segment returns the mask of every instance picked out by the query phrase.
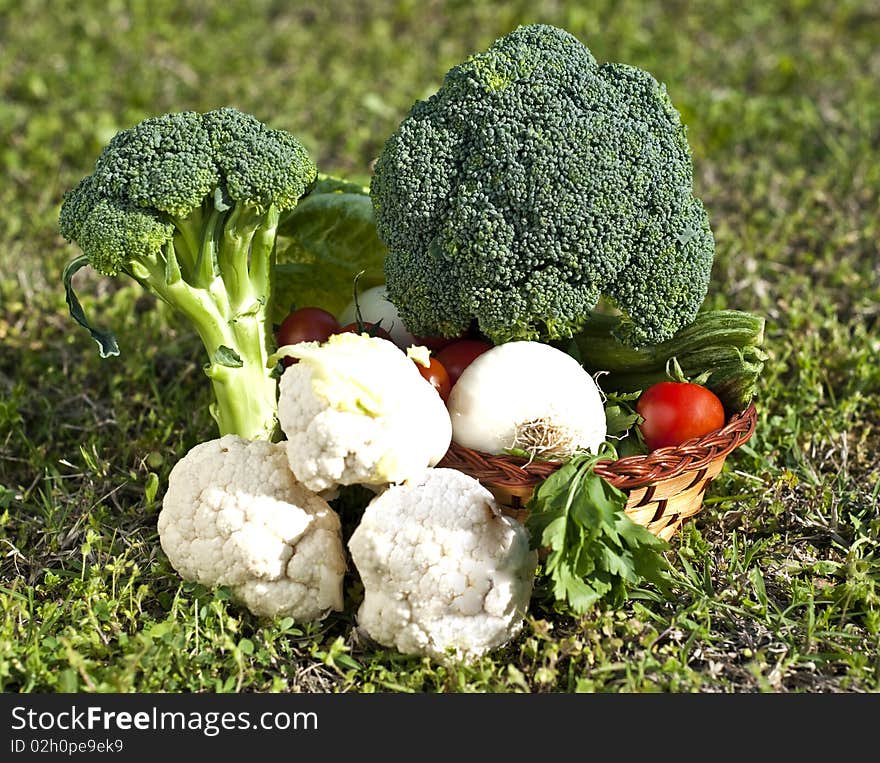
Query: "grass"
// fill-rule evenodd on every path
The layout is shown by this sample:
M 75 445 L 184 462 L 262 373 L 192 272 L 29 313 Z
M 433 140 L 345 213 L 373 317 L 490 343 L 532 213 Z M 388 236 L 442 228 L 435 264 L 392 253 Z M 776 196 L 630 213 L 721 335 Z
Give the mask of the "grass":
M 325 3 L 63 2 L 0 0 L 0 238 L 0 690 L 17 691 L 772 692 L 875 692 L 880 690 L 880 284 L 880 161 L 880 104 L 875 93 L 880 61 L 880 7 L 868 2 L 635 2 L 423 2 Z M 133 286 L 88 275 L 79 276 L 87 307 L 118 332 L 123 356 L 101 361 L 88 337 L 68 319 L 59 273 L 74 251 L 56 233 L 61 194 L 89 170 L 101 146 L 119 128 L 166 110 L 234 105 L 300 135 L 323 169 L 367 180 L 371 160 L 413 100 L 434 89 L 447 68 L 523 21 L 558 23 L 586 41 L 599 60 L 620 60 L 649 69 L 666 84 L 687 123 L 695 157 L 697 190 L 710 211 L 718 249 L 708 307 L 734 307 L 767 315 L 770 359 L 760 384 L 758 434 L 729 459 L 700 513 L 673 542 L 675 597 L 635 600 L 576 619 L 536 598 L 523 633 L 503 650 L 468 667 L 445 668 L 359 643 L 348 613 L 305 628 L 288 620 L 261 622 L 230 603 L 225 593 L 181 582 L 159 549 L 156 519 L 169 469 L 194 443 L 214 436 L 198 343 Z

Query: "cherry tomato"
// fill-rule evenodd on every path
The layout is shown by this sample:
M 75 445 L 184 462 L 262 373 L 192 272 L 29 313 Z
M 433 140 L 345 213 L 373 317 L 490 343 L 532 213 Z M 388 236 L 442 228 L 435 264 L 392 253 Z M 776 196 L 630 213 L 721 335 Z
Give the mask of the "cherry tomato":
M 327 311 L 317 307 L 304 307 L 292 311 L 284 320 L 276 331 L 276 339 L 279 346 L 294 344 L 305 341 L 326 341 L 330 335 L 339 332 L 341 327 L 335 316 Z M 283 358 L 283 364 L 288 366 L 296 362 L 295 358 Z
M 721 428 L 725 422 L 724 408 L 718 397 L 706 387 L 692 383 L 668 381 L 655 384 L 644 391 L 637 402 L 636 409 L 644 420 L 639 427 L 646 445 L 651 451 L 663 447 L 679 445 L 689 439 L 702 436 Z
M 490 343 L 480 340 L 458 340 L 446 346 L 437 353 L 436 358 L 446 369 L 450 382 L 450 386 L 454 386 L 463 371 L 479 355 L 493 347 Z
M 347 332 L 359 334 L 366 333 L 370 336 L 385 339 L 393 342 L 391 335 L 387 330 L 380 325 L 376 325 L 369 322 L 363 322 L 360 325 L 355 321 L 342 326 L 339 332 Z
M 443 401 L 447 401 L 451 388 L 450 379 L 446 369 L 438 359 L 432 356 L 429 358 L 430 364 L 426 367 L 419 363 L 415 363 L 422 376 L 434 386 Z

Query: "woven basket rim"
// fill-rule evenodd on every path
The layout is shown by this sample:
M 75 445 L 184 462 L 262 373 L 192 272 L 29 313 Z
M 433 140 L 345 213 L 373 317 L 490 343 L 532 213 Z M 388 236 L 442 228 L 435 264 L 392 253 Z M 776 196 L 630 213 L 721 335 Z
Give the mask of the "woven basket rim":
M 754 400 L 743 410 L 733 414 L 722 428 L 701 437 L 691 439 L 677 446 L 664 447 L 645 455 L 630 456 L 614 460 L 597 461 L 594 471 L 620 490 L 631 490 L 676 477 L 686 472 L 700 470 L 717 459 L 723 458 L 750 439 L 756 429 L 757 417 Z M 524 458 L 507 455 L 493 455 L 467 448 L 453 442 L 438 466 L 460 469 L 488 485 L 510 488 L 520 488 L 533 486 L 547 477 L 562 465 L 558 461 L 529 461 Z

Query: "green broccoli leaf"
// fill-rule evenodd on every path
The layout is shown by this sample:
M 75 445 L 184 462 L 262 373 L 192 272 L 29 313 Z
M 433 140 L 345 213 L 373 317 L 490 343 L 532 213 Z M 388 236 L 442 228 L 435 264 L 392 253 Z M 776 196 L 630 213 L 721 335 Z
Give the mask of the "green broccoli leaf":
M 233 349 L 222 344 L 216 351 L 214 361 L 221 365 L 232 368 L 241 368 L 243 365 L 242 357 Z
M 88 331 L 93 340 L 97 343 L 101 357 L 106 358 L 112 356 L 118 356 L 120 352 L 115 336 L 112 332 L 101 330 L 90 324 L 78 299 L 73 288 L 72 280 L 74 275 L 81 269 L 89 264 L 89 259 L 87 255 L 82 255 L 69 262 L 63 272 L 63 283 L 67 302 L 71 316 L 77 323 Z
M 626 495 L 594 471 L 597 461 L 616 457 L 613 447 L 606 443 L 598 454 L 583 454 L 575 456 L 539 484 L 527 506 L 529 514 L 526 523 L 534 546 L 543 546 L 547 553 L 543 567 L 544 574 L 548 576 L 557 599 L 565 602 L 575 613 L 582 614 L 603 602 L 615 605 L 626 599 L 630 590 L 644 583 L 654 584 L 663 593 L 668 592 L 668 563 L 663 553 L 669 545 L 625 515 Z
M 383 265 L 387 249 L 377 236 L 372 205 L 367 189 L 356 184 L 322 175 L 313 189 L 279 225 L 279 240 L 272 311 L 273 320 L 279 324 L 293 307 L 316 306 L 337 314 L 350 302 L 354 278 L 363 270 L 358 286 L 365 289 L 384 283 Z

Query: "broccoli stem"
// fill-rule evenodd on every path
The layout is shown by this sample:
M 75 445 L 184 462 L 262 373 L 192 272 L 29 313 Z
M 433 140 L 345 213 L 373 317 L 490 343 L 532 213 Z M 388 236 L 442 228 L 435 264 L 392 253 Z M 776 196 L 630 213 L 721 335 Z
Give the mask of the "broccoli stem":
M 252 241 L 262 222 L 264 214 L 251 205 L 236 204 L 226 220 L 218 254 L 219 268 L 229 297 L 230 305 L 239 310 L 252 295 L 249 279 L 249 267 Z M 259 259 L 261 253 L 254 258 Z
M 161 299 L 186 317 L 196 330 L 208 354 L 205 372 L 211 381 L 215 399 L 209 409 L 222 435 L 232 433 L 251 439 L 277 440 L 277 383 L 267 365 L 269 356 L 275 347 L 269 313 L 269 278 L 260 279 L 249 288 L 247 279 L 242 282 L 239 272 L 228 268 L 229 263 L 247 261 L 251 236 L 225 238 L 218 254 L 225 289 L 215 288 L 217 279 L 203 285 L 193 285 L 181 277 L 169 278 L 168 274 L 176 270 L 168 264 L 176 261 L 174 248 L 169 246 L 165 252 L 166 261 L 141 260 L 131 270 L 132 276 Z M 261 235 L 260 244 L 252 254 L 258 261 L 274 257 L 274 238 Z M 244 307 L 239 303 L 246 295 L 251 297 Z M 231 276 L 234 287 L 226 280 Z
M 197 258 L 195 272 L 196 283 L 202 285 L 211 284 L 216 277 L 217 261 L 217 228 L 222 224 L 224 213 L 214 207 L 210 213 L 207 221 L 202 232 L 202 239 Z
M 264 353 L 254 353 L 254 358 L 240 353 L 242 366 L 236 367 L 215 363 L 206 366 L 205 373 L 211 380 L 216 401 L 210 405 L 210 413 L 217 423 L 220 435 L 234 433 L 247 439 L 276 440 L 278 436 L 276 415 L 277 395 L 277 381 L 269 375 L 271 370 L 266 368 Z M 250 333 L 260 333 L 256 318 L 246 318 L 245 323 L 254 324 Z
M 263 211 L 248 205 L 236 205 L 224 229 L 226 234 L 216 255 L 225 288 L 216 298 L 221 300 L 228 317 L 226 324 L 231 334 L 225 346 L 234 350 L 242 362 L 240 367 L 214 361 L 206 370 L 215 390 L 216 400 L 212 413 L 222 434 L 228 431 L 259 439 L 275 439 L 277 435 L 276 419 L 277 383 L 267 366 L 270 353 L 276 348 L 269 313 L 271 302 L 271 268 L 275 255 L 275 239 L 279 212 L 273 204 Z
M 271 275 L 273 270 L 276 247 L 276 238 L 280 215 L 276 206 L 272 205 L 267 209 L 255 234 L 252 242 L 249 272 L 250 281 L 257 294 L 268 304 L 271 300 Z
M 196 208 L 186 218 L 172 217 L 176 229 L 175 246 L 182 276 L 191 282 L 196 283 L 197 260 L 200 252 L 200 232 L 202 228 L 203 213 L 201 209 Z

